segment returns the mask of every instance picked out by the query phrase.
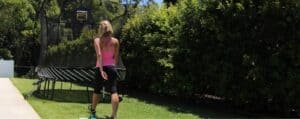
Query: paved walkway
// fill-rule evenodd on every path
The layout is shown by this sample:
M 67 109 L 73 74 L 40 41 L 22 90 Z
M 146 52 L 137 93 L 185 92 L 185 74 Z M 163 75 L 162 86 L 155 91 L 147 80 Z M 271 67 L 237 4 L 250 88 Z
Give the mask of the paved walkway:
M 22 95 L 12 83 L 9 79 L 10 78 L 0 78 L 0 119 L 40 119 L 39 115 L 35 112 L 35 111 L 30 105 L 23 97 Z

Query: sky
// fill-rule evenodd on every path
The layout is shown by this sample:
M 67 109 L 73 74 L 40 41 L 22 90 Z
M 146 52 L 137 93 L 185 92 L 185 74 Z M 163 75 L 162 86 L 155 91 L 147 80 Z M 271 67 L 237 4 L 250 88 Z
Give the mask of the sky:
M 163 0 L 154 0 L 155 2 L 159 4 L 159 5 L 163 3 Z M 141 4 L 145 4 L 143 5 L 147 4 L 147 1 L 149 0 L 142 0 L 141 3 Z
M 163 1 L 164 0 L 154 0 L 156 3 L 161 4 Z
M 148 0 L 141 0 L 141 3 L 139 4 L 146 5 Z M 160 5 L 163 3 L 163 0 L 153 0 Z M 121 3 L 126 3 L 127 0 L 121 0 L 123 2 Z M 131 0 L 128 0 L 129 1 Z

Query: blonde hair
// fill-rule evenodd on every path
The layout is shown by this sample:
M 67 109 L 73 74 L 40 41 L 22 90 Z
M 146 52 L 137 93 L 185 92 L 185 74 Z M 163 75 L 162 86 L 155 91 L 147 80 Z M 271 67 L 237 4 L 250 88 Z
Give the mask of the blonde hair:
M 111 24 L 108 20 L 104 20 L 100 22 L 98 30 L 98 37 L 100 38 L 104 36 L 112 36 L 113 32 L 113 29 Z

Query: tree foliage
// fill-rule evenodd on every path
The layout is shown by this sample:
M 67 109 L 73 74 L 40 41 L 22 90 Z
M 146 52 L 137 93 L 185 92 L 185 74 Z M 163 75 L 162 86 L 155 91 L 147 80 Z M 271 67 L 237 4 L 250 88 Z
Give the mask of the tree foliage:
M 1 52 L 1 57 L 6 57 L 7 55 L 6 51 L 11 52 L 12 57 L 15 61 L 17 66 L 20 65 L 40 65 L 38 61 L 41 55 L 47 54 L 47 48 L 58 47 L 62 44 L 72 44 L 73 40 L 80 39 L 82 38 L 81 33 L 88 30 L 91 32 L 96 29 L 98 21 L 106 19 L 112 20 L 117 35 L 120 34 L 120 29 L 125 22 L 127 17 L 126 15 L 122 16 L 124 12 L 124 7 L 116 1 L 107 1 L 93 0 L 87 1 L 53 0 L 1 0 L 0 3 L 0 41 L 0 47 L 6 52 Z M 91 14 L 89 25 L 83 25 L 79 27 L 74 21 L 75 14 L 75 10 L 81 7 L 87 8 Z M 41 23 L 42 17 L 39 17 L 42 13 L 44 17 L 43 24 Z M 86 44 L 80 44 L 84 46 L 89 46 L 90 41 Z M 43 30 L 48 34 L 40 34 Z M 63 52 L 67 52 L 67 50 L 60 50 Z M 93 54 L 93 52 L 89 52 L 86 54 Z M 94 36 L 89 36 L 90 40 Z M 48 55 L 50 59 L 52 57 Z
M 100 1 L 96 0 L 88 1 L 83 1 L 79 4 L 76 4 L 72 1 L 67 0 L 58 1 L 61 8 L 61 21 L 64 21 L 63 25 L 57 26 L 63 30 L 59 31 L 52 31 L 55 33 L 59 32 L 60 41 L 50 44 L 48 54 L 47 65 L 58 66 L 85 66 L 83 67 L 91 66 L 89 67 L 95 66 L 95 52 L 93 46 L 93 40 L 96 36 L 98 28 L 98 25 L 101 20 L 109 20 L 112 22 L 115 33 L 115 37 L 118 37 L 121 31 L 120 30 L 128 16 L 124 15 L 123 17 L 124 7 L 116 1 Z M 74 10 L 81 7 L 86 8 L 90 13 L 89 21 L 85 24 L 79 24 L 74 21 Z M 79 31 L 78 37 L 74 36 L 74 30 Z M 78 27 L 79 25 L 82 29 Z M 71 31 L 73 34 L 70 34 Z
M 32 5 L 26 0 L 0 0 L 0 46 L 2 50 L 3 51 L 8 52 L 9 59 L 10 57 L 11 59 L 13 54 L 15 56 L 13 57 L 16 61 L 16 63 L 21 63 L 21 61 L 25 61 L 24 63 L 33 62 L 29 60 L 32 56 L 31 52 L 34 48 L 29 47 L 31 46 L 35 46 L 38 40 L 34 39 L 39 31 L 38 29 L 34 29 L 38 26 L 37 25 L 35 20 L 33 20 L 35 13 L 36 13 Z M 6 52 L 5 54 L 0 54 L 5 56 Z

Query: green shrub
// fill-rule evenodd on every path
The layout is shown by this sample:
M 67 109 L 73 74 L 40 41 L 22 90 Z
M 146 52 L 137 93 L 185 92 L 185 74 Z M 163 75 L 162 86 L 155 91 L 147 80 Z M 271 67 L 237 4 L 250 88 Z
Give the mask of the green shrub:
M 293 93 L 299 93 L 299 89 L 290 84 L 299 83 L 299 57 L 297 44 L 299 44 L 299 20 L 300 16 L 299 11 L 299 2 L 295 0 L 281 1 L 275 0 L 259 1 L 251 0 L 229 1 L 216 1 L 204 0 L 200 2 L 193 0 L 187 0 L 181 16 L 182 23 L 178 37 L 180 49 L 174 57 L 174 67 L 183 74 L 177 74 L 183 76 L 193 84 L 189 90 L 192 94 L 203 93 L 208 93 L 221 96 L 231 100 L 238 106 L 247 105 L 249 109 L 258 110 L 263 110 L 267 107 L 270 110 L 283 111 L 300 106 L 296 99 L 300 98 Z
M 131 85 L 144 89 L 153 89 L 152 92 L 167 93 L 172 95 L 193 97 L 196 94 L 211 94 L 223 97 L 228 100 L 231 100 L 237 106 L 241 106 L 251 110 L 263 110 L 287 112 L 291 109 L 300 107 L 299 102 L 299 89 L 297 86 L 299 83 L 300 49 L 299 44 L 300 32 L 300 2 L 296 0 L 267 0 L 263 1 L 249 0 L 239 0 L 235 1 L 227 0 L 220 1 L 214 0 L 183 0 L 176 5 L 169 8 L 161 7 L 162 8 L 152 7 L 148 8 L 141 11 L 127 22 L 123 31 L 122 37 L 123 43 L 123 53 L 128 70 L 128 79 L 131 80 Z
M 156 6 L 150 6 L 150 7 L 142 9 L 140 13 L 135 14 L 133 17 L 129 19 L 124 27 L 122 34 L 122 40 L 121 47 L 123 54 L 124 61 L 127 67 L 128 71 L 127 79 L 131 81 L 130 84 L 141 89 L 149 90 L 150 88 L 153 92 L 157 92 L 166 93 L 162 91 L 169 91 L 164 89 L 163 85 L 170 80 L 170 75 L 172 75 L 173 66 L 172 59 L 173 54 L 176 50 L 176 38 L 175 40 L 178 25 L 179 23 L 176 9 L 175 7 L 165 8 L 167 7 L 159 8 Z
M 1 58 L 5 59 L 6 60 L 12 59 L 13 57 L 10 51 L 6 49 L 0 49 L 0 54 Z

